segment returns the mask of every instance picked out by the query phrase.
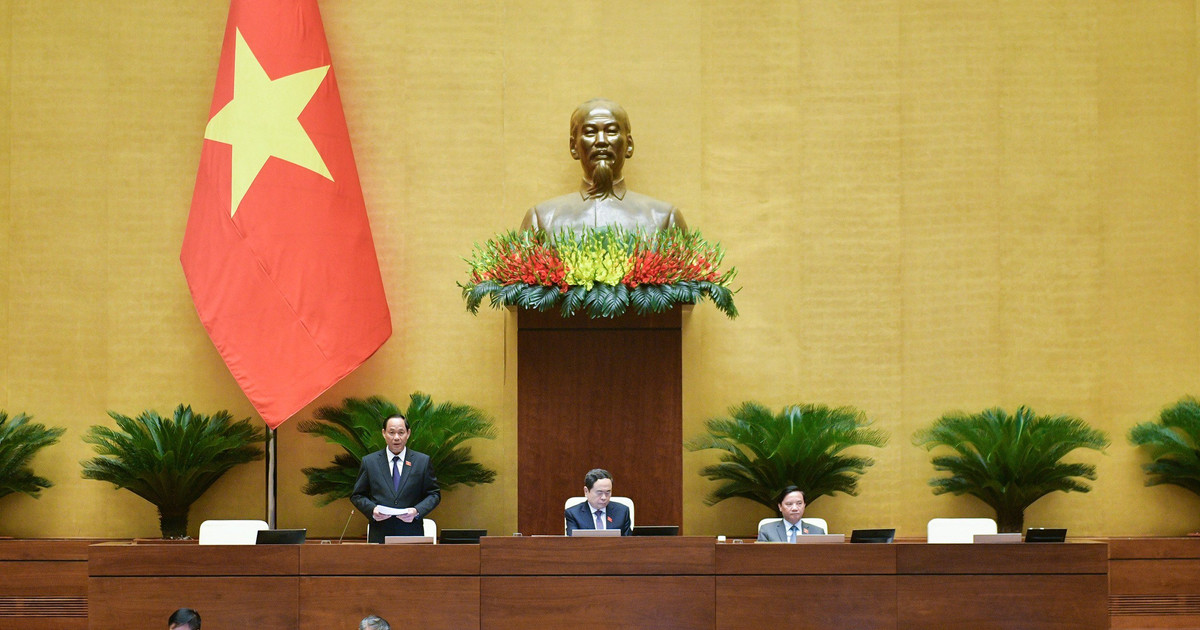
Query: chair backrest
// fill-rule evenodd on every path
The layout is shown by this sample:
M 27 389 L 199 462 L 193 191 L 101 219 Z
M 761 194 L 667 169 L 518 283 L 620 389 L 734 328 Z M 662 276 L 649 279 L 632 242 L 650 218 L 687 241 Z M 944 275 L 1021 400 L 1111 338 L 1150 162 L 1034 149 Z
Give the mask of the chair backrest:
M 620 503 L 629 509 L 631 528 L 635 526 L 635 513 L 634 502 L 628 497 L 611 496 L 610 501 Z M 569 498 L 565 501 L 564 510 L 569 509 L 586 501 L 586 497 L 578 496 Z M 566 520 L 564 517 L 564 535 L 566 532 Z
M 810 517 L 802 517 L 802 522 L 818 526 L 827 533 L 829 533 L 829 529 L 825 519 Z M 765 525 L 784 520 L 781 518 L 778 517 L 774 518 L 765 518 L 760 520 L 756 531 L 760 531 Z
M 265 521 L 259 520 L 207 520 L 201 523 L 199 534 L 199 545 L 255 545 L 258 531 L 269 529 L 269 525 Z
M 991 518 L 934 518 L 927 523 L 927 543 L 972 543 L 975 534 L 997 534 L 997 523 Z

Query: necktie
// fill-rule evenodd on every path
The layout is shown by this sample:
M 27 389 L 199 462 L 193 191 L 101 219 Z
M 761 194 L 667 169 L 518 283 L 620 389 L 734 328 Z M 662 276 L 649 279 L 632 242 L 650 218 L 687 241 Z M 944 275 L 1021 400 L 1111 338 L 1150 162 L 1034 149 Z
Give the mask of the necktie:
M 398 462 L 400 458 L 398 455 L 394 455 L 392 459 L 393 492 L 397 492 L 400 484 L 400 472 L 398 466 Z
M 605 529 L 603 519 L 603 511 L 599 510 L 595 510 L 595 529 L 600 530 Z
M 793 524 L 790 529 L 789 536 L 789 542 L 792 543 L 796 542 L 796 538 L 798 531 L 797 525 Z

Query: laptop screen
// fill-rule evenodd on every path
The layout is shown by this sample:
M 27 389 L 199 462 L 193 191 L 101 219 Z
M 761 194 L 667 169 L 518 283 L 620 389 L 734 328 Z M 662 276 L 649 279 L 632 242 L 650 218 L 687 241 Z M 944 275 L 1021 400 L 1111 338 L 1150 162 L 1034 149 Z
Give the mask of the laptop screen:
M 895 528 L 890 529 L 873 529 L 853 530 L 851 536 L 850 543 L 890 543 L 894 541 Z
M 306 538 L 306 529 L 269 529 L 257 531 L 256 544 L 262 545 L 269 544 L 301 544 L 305 542 Z

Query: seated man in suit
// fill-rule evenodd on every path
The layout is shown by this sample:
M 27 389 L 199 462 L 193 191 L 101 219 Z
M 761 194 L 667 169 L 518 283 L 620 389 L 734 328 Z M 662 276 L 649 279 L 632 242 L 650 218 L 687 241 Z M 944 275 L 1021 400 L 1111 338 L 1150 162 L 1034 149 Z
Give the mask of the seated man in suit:
M 632 526 L 628 507 L 618 503 L 610 502 L 612 494 L 612 476 L 604 469 L 593 469 L 585 475 L 584 494 L 586 501 L 565 510 L 564 517 L 566 521 L 568 537 L 576 529 L 619 529 L 622 536 L 632 536 Z
M 387 445 L 384 449 L 368 454 L 363 458 L 351 498 L 356 508 L 373 521 L 368 542 L 382 543 L 388 535 L 423 536 L 423 519 L 440 503 L 440 491 L 428 456 L 419 452 L 407 450 L 406 446 L 410 431 L 406 418 L 398 414 L 384 419 L 383 432 Z
M 808 534 L 825 534 L 824 530 L 818 526 L 804 523 L 802 518 L 806 505 L 803 491 L 795 485 L 789 485 L 781 492 L 778 507 L 782 517 L 782 521 L 767 523 L 759 531 L 757 540 L 764 542 L 783 542 L 792 543 L 796 542 L 796 536 Z

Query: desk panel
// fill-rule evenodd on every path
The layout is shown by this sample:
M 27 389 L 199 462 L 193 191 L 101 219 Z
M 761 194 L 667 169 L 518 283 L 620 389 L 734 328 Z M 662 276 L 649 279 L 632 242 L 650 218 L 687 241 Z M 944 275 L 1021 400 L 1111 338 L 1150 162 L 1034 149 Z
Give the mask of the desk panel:
M 852 628 L 856 630 L 895 630 L 897 626 L 897 579 L 894 575 L 770 576 L 717 576 L 716 581 L 716 629 L 721 630 L 738 630 L 748 628 L 777 628 L 823 630 L 834 628 Z
M 480 551 L 481 574 L 489 575 L 713 575 L 714 541 L 708 537 L 626 537 L 604 538 L 530 537 L 486 537 L 481 540 Z
M 895 546 L 880 544 L 793 544 L 771 543 L 727 544 L 715 545 L 715 570 L 717 575 L 830 575 L 841 574 L 864 575 L 894 575 L 897 569 Z
M 178 607 L 194 608 L 202 614 L 205 628 L 253 628 L 257 630 L 293 630 L 297 627 L 298 593 L 298 578 L 294 577 L 94 577 L 89 580 L 89 630 L 163 630 L 169 615 Z
M 304 577 L 300 578 L 299 615 L 299 630 L 353 629 L 366 615 L 375 614 L 389 621 L 393 628 L 418 627 L 424 630 L 470 630 L 480 628 L 480 577 L 460 577 L 423 576 L 417 577 L 354 577 Z
M 1108 628 L 1106 575 L 913 575 L 897 577 L 898 628 L 902 630 L 928 630 L 932 628 L 968 628 L 975 630 L 1092 630 Z
M 377 544 L 308 544 L 300 546 L 300 574 L 305 575 L 348 575 L 352 576 L 387 575 L 411 576 L 420 575 L 461 575 L 478 576 L 480 572 L 480 549 L 479 545 Z
M 541 577 L 535 576 L 483 577 L 481 581 L 481 627 L 486 630 L 589 627 L 588 619 L 595 620 L 594 626 L 608 630 L 660 628 L 710 630 L 714 627 L 714 577 L 710 576 L 608 576 L 600 577 L 566 576 Z
M 66 630 L 87 630 L 87 545 L 98 541 L 83 539 L 47 539 L 43 540 L 0 540 L 0 630 L 26 630 L 30 628 L 49 627 Z

